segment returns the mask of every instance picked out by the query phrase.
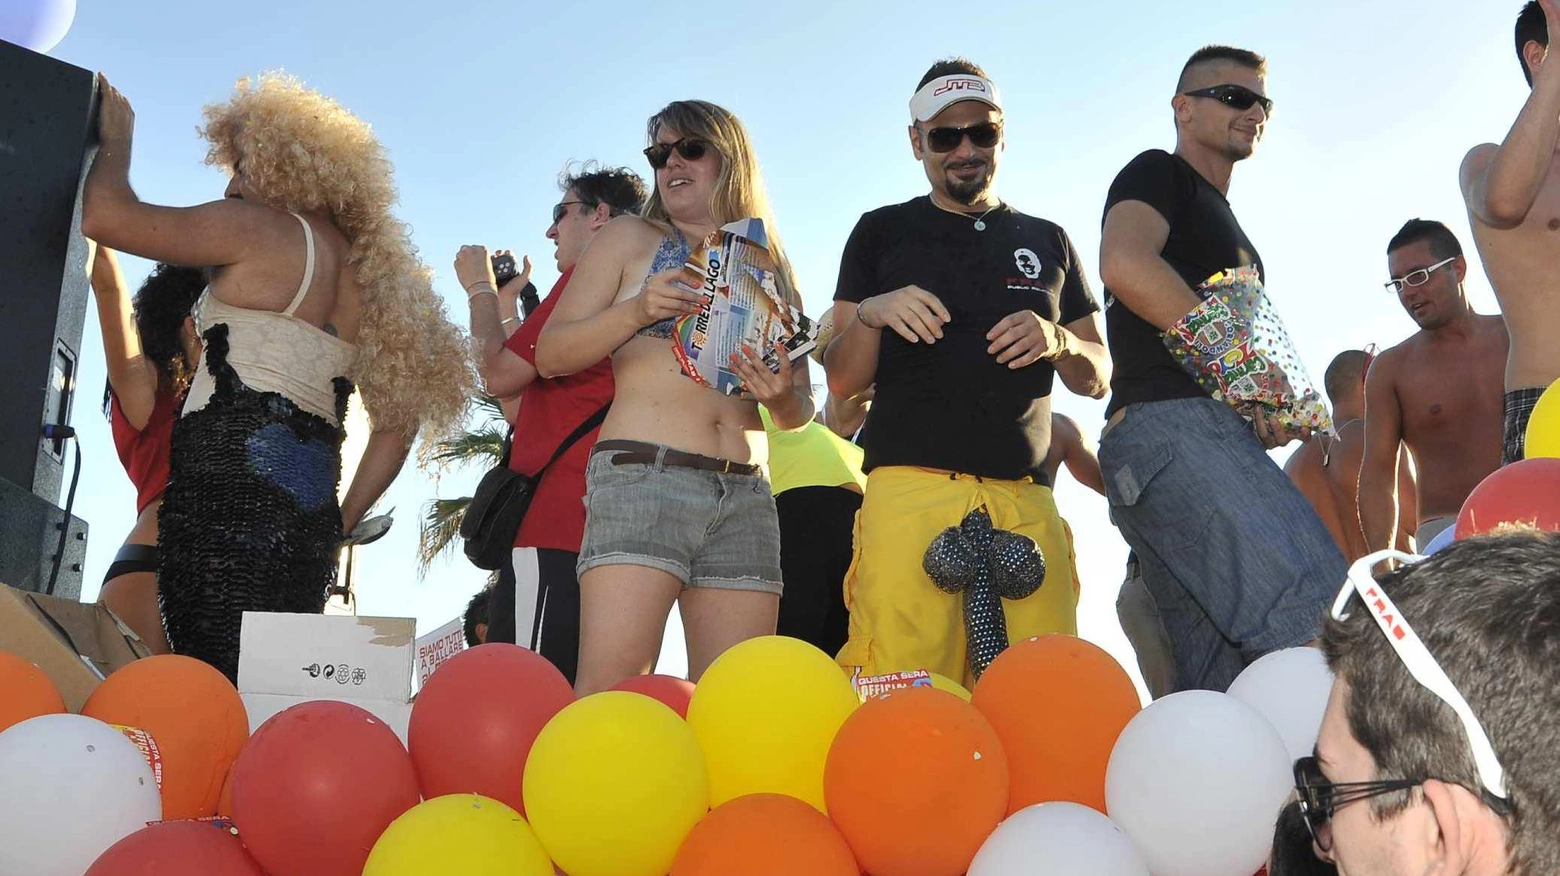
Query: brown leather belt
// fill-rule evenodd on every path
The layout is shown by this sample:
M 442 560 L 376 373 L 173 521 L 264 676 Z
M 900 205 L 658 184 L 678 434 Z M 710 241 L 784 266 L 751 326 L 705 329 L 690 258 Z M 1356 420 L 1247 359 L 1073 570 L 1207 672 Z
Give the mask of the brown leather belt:
M 614 454 L 611 459 L 612 465 L 643 464 L 660 464 L 668 466 L 749 476 L 760 475 L 762 471 L 760 465 L 737 463 L 729 460 L 680 451 L 645 442 L 616 439 L 600 441 L 594 445 L 592 453 L 610 452 Z

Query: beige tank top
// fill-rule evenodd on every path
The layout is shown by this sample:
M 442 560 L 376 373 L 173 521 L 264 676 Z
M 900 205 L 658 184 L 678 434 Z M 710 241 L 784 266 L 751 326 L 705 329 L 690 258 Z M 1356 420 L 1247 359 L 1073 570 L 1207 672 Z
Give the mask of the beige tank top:
M 224 323 L 228 328 L 228 361 L 244 385 L 259 392 L 276 392 L 293 401 L 297 406 L 337 426 L 334 379 L 346 375 L 357 354 L 356 346 L 332 335 L 295 316 L 295 312 L 309 291 L 315 267 L 315 244 L 311 226 L 302 216 L 292 213 L 303 226 L 306 246 L 306 266 L 302 283 L 288 307 L 280 312 L 242 308 L 225 303 L 213 296 L 209 288 L 201 295 L 192 312 L 198 333 L 203 336 L 210 327 Z M 203 350 L 182 413 L 188 414 L 207 406 L 215 390 L 215 381 L 207 367 Z

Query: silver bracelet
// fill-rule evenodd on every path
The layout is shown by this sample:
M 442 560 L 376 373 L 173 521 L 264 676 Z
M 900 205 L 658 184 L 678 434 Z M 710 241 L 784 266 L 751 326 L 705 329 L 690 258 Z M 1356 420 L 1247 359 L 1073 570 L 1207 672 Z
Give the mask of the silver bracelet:
M 474 300 L 478 295 L 485 294 L 490 294 L 497 298 L 497 291 L 493 288 L 492 284 L 486 281 L 479 281 L 466 290 L 468 297 L 468 302 Z
M 523 321 L 520 317 L 511 317 L 501 320 L 501 325 L 508 325 L 512 323 L 519 324 Z

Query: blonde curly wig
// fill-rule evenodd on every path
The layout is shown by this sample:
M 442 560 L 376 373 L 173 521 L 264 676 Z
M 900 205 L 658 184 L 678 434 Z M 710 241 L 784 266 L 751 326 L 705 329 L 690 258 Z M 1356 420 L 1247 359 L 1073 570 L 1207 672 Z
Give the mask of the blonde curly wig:
M 232 101 L 206 106 L 201 134 L 210 144 L 206 162 L 230 172 L 241 166 L 249 188 L 273 208 L 296 212 L 325 211 L 351 244 L 350 260 L 363 291 L 363 322 L 357 341 L 358 355 L 347 376 L 356 383 L 375 428 L 406 432 L 420 424 L 429 436 L 447 435 L 459 426 L 475 389 L 474 372 L 461 331 L 447 319 L 443 300 L 432 290 L 431 272 L 418 258 L 408 227 L 390 212 L 398 197 L 389 161 L 369 125 L 332 100 L 285 73 L 272 72 L 238 82 Z

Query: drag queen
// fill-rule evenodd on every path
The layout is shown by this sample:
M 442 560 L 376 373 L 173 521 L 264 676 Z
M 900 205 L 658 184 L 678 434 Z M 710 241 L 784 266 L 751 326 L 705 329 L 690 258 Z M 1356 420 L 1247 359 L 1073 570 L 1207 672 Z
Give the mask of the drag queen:
M 336 573 L 338 544 L 394 480 L 421 426 L 442 433 L 458 422 L 473 383 L 466 348 L 412 249 L 407 228 L 388 211 L 396 196 L 388 160 L 366 125 L 338 104 L 282 74 L 240 82 L 232 101 L 205 109 L 208 162 L 231 174 L 223 199 L 184 209 L 142 203 L 128 183 L 134 115 L 126 98 L 103 79 L 99 132 L 101 147 L 86 184 L 82 229 L 88 236 L 122 251 L 174 264 L 215 266 L 193 315 L 204 349 L 173 432 L 170 481 L 162 505 L 158 537 L 160 605 L 172 650 L 205 660 L 235 679 L 242 611 L 321 612 Z M 343 417 L 355 385 L 374 426 L 356 476 L 337 505 Z

